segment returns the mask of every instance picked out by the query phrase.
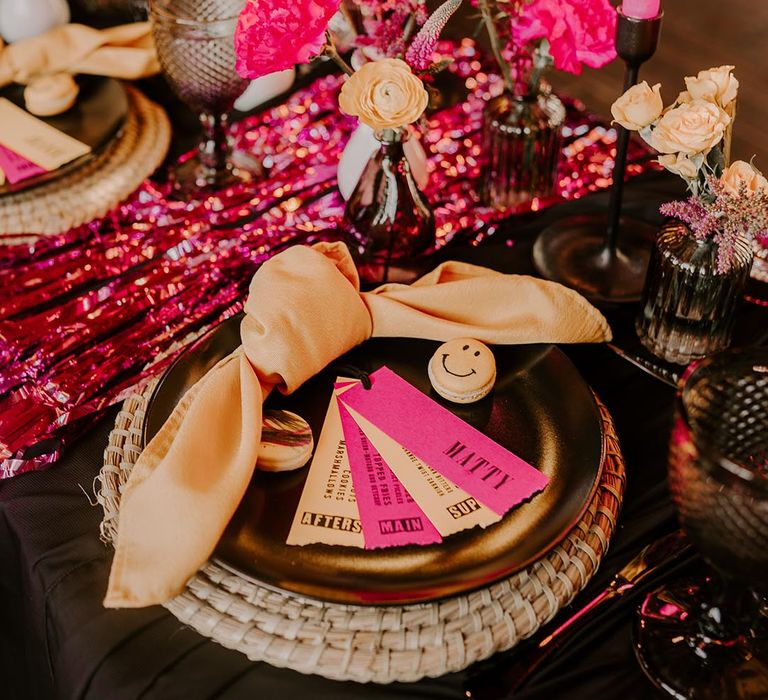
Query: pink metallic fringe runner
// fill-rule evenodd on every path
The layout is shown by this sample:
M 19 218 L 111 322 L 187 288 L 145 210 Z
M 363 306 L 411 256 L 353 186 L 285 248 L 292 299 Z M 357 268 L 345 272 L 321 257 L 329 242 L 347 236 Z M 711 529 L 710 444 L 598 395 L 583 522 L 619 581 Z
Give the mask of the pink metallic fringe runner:
M 0 331 L 0 479 L 54 463 L 64 439 L 90 423 L 99 412 L 123 398 L 133 387 L 158 373 L 174 359 L 174 354 L 157 359 L 172 343 L 213 326 L 240 310 L 251 277 L 262 261 L 289 245 L 338 238 L 337 224 L 344 208 L 336 187 L 336 163 L 356 122 L 339 114 L 336 103 L 341 77 L 329 75 L 294 93 L 283 104 L 234 125 L 236 148 L 264 156 L 269 172 L 263 179 L 222 191 L 202 202 L 188 203 L 170 200 L 168 185 L 151 179 L 107 216 L 57 236 L 39 238 L 32 244 L 0 246 Z M 469 93 L 467 100 L 431 115 L 422 141 L 430 157 L 431 183 L 426 193 L 436 209 L 439 248 L 453 241 L 478 243 L 495 232 L 499 213 L 478 206 L 475 190 L 479 171 L 481 117 L 484 101 L 502 89 L 498 77 L 485 71 L 473 42 L 467 40 L 451 50 L 456 59 L 450 70 L 464 81 Z M 570 105 L 557 197 L 528 204 L 526 212 L 610 186 L 615 132 L 577 105 Z M 629 171 L 632 176 L 652 167 L 642 146 L 632 145 Z

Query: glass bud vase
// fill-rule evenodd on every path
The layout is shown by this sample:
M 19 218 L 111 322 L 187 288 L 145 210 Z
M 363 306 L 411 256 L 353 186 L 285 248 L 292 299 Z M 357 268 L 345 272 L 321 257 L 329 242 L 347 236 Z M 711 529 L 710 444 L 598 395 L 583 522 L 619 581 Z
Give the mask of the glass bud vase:
M 481 192 L 484 203 L 498 210 L 507 210 L 536 198 L 547 197 L 553 193 L 556 182 L 558 165 L 562 147 L 562 126 L 566 116 L 565 109 L 560 99 L 546 88 L 541 88 L 537 92 L 524 96 L 515 95 L 507 91 L 489 101 L 485 107 L 483 119 L 483 162 Z
M 711 238 L 703 241 L 697 239 L 686 225 L 678 221 L 671 221 L 662 228 L 651 256 L 639 317 L 636 321 L 636 331 L 643 345 L 655 355 L 669 362 L 684 364 L 726 348 L 730 343 L 736 307 L 743 295 L 753 260 L 753 249 L 746 238 L 737 243 L 732 263 L 727 271 L 719 272 L 717 268 L 717 246 Z
M 347 203 L 342 224 L 345 240 L 355 260 L 361 279 L 368 283 L 400 282 L 408 283 L 417 278 L 422 271 L 415 257 L 427 250 L 435 241 L 435 225 L 433 211 L 416 184 L 403 148 L 409 132 L 405 129 L 386 129 L 376 134 L 380 146 L 366 166 L 355 189 Z

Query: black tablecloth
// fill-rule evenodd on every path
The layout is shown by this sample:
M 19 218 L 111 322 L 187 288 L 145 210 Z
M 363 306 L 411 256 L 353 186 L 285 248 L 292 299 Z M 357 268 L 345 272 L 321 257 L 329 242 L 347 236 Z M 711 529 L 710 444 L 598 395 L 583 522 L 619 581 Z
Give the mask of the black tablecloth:
M 305 698 L 460 698 L 482 678 L 500 678 L 506 662 L 525 650 L 502 653 L 463 672 L 414 684 L 368 685 L 336 682 L 252 662 L 239 652 L 228 650 L 190 630 L 160 606 L 139 610 L 107 610 L 101 607 L 113 551 L 98 540 L 102 509 L 91 504 L 93 486 L 117 409 L 113 408 L 81 439 L 69 446 L 59 463 L 48 471 L 23 475 L 0 484 L 0 699 L 41 700 L 86 698 L 90 700 L 247 698 L 291 700 Z M 677 527 L 666 489 L 666 456 L 674 390 L 618 356 L 606 346 L 573 346 L 564 348 L 612 413 L 626 460 L 628 486 L 618 529 L 602 566 L 586 590 L 546 628 L 551 629 L 606 585 L 611 576 L 646 543 Z M 633 659 L 631 633 L 635 604 L 627 604 L 589 626 L 585 632 L 543 666 L 517 698 L 592 698 L 638 700 L 657 696 Z M 449 245 L 430 261 L 431 265 L 453 258 L 511 272 L 532 273 L 531 250 L 536 234 L 549 223 L 569 214 L 606 211 L 606 192 L 540 212 L 512 219 L 479 246 Z M 680 179 L 657 173 L 633 180 L 625 195 L 625 214 L 661 224 L 658 203 L 684 194 Z M 192 146 L 198 120 L 171 95 L 161 77 L 142 82 L 142 87 L 170 112 L 174 133 L 170 158 Z M 630 327 L 634 309 L 610 309 L 608 316 L 630 356 L 638 350 Z M 764 328 L 766 314 L 750 307 L 742 317 L 741 334 L 753 340 L 756 312 Z
M 0 667 L 1 697 L 15 699 L 88 698 L 94 700 L 197 698 L 462 698 L 475 673 L 501 672 L 510 653 L 502 654 L 467 671 L 413 684 L 367 685 L 335 682 L 248 661 L 244 655 L 224 648 L 185 627 L 161 606 L 137 610 L 105 610 L 101 605 L 113 551 L 98 540 L 102 510 L 88 501 L 117 408 L 110 410 L 88 434 L 70 446 L 58 465 L 48 471 L 28 474 L 0 483 Z M 582 604 L 604 585 L 613 573 L 646 543 L 676 526 L 665 483 L 666 449 L 674 390 L 628 363 L 605 346 L 573 346 L 565 349 L 612 413 L 626 458 L 628 487 L 618 529 L 604 563 L 588 589 L 577 598 L 571 609 Z M 584 634 L 547 663 L 532 679 L 519 698 L 650 698 L 655 694 L 635 663 L 631 642 L 632 606 L 623 606 Z M 508 271 L 529 272 L 531 243 L 540 227 L 566 213 L 605 209 L 606 197 L 604 193 L 512 222 L 480 246 L 449 246 L 437 258 L 456 258 Z M 626 210 L 653 220 L 659 202 L 675 193 L 676 181 L 654 174 L 631 184 Z

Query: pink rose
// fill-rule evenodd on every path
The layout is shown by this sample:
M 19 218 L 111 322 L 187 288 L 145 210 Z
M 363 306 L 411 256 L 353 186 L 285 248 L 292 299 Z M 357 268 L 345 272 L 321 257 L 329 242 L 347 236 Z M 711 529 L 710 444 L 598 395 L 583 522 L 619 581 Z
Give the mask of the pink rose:
M 523 7 L 520 16 L 512 21 L 512 40 L 519 45 L 544 38 L 549 41 L 551 54 L 556 68 L 575 74 L 581 74 L 582 64 L 598 69 L 616 58 L 615 46 L 616 12 L 608 0 L 533 0 Z
M 325 31 L 330 20 L 339 8 L 340 0 L 249 0 L 241 12 L 235 34 L 235 48 L 237 56 L 237 72 L 244 78 L 253 79 L 307 62 L 322 51 L 325 40 Z

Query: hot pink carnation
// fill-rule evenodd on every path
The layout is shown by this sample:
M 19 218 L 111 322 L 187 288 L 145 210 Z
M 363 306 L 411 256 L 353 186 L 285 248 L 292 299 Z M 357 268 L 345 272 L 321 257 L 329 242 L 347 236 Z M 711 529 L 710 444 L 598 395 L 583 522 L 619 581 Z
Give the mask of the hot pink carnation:
M 235 34 L 235 46 L 237 57 L 237 71 L 242 77 L 252 79 L 304 63 L 321 52 L 325 39 L 325 31 L 331 18 L 339 10 L 340 0 L 249 0 L 241 12 Z
M 534 40 L 545 38 L 549 41 L 551 54 L 556 68 L 575 74 L 581 74 L 582 64 L 594 68 L 599 68 L 616 58 L 615 46 L 616 12 L 608 0 L 532 0 L 513 21 L 512 34 L 514 43 L 522 45 Z

